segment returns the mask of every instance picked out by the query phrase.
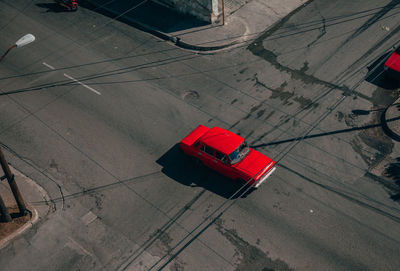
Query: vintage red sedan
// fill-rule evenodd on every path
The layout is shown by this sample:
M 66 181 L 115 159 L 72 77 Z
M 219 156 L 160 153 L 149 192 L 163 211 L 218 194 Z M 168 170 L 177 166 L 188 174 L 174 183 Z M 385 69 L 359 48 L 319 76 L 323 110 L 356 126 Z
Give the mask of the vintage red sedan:
M 249 147 L 243 138 L 229 131 L 218 127 L 210 128 L 200 125 L 180 141 L 179 145 L 185 154 L 195 157 L 199 161 L 206 166 L 232 179 L 247 182 L 248 185 L 255 188 L 259 187 L 276 169 L 275 163 L 272 159 Z
M 390 76 L 396 79 L 400 80 L 400 47 L 397 47 L 390 55 L 387 59 L 384 64 L 384 68 L 388 74 Z

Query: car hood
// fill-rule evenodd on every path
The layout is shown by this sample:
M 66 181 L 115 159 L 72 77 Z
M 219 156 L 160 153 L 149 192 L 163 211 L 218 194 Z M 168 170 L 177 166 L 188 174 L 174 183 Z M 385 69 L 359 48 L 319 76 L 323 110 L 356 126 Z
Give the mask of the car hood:
M 244 157 L 241 161 L 234 165 L 237 169 L 248 174 L 250 178 L 255 176 L 257 174 L 261 173 L 261 172 L 266 166 L 272 162 L 273 162 L 273 160 L 253 149 L 250 149 L 249 153 Z

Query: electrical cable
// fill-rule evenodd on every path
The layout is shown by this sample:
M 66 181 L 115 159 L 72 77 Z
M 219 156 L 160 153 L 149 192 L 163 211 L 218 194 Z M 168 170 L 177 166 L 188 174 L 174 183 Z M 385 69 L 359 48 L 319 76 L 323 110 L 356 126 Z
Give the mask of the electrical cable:
M 175 253 L 159 268 L 156 270 L 161 270 L 164 268 L 176 257 L 190 244 L 196 239 L 210 226 L 214 223 L 217 218 L 218 218 L 228 209 L 235 203 L 238 198 L 236 198 L 221 212 L 206 226 L 190 240 L 181 248 Z M 313 126 L 300 138 L 303 138 L 311 132 L 314 128 L 317 125 L 323 120 L 339 105 L 344 101 L 347 96 L 342 95 L 334 104 L 330 106 L 326 112 L 319 117 L 314 126 Z M 192 234 L 214 214 L 228 202 L 233 198 L 229 198 L 216 208 L 214 212 L 194 228 L 191 233 L 187 235 L 178 242 L 170 251 L 174 250 L 178 246 L 188 237 Z M 293 146 L 290 146 L 284 156 L 283 156 L 277 160 L 277 164 L 298 144 L 301 140 L 296 142 Z M 159 260 L 148 269 L 148 271 L 152 270 L 156 266 L 169 254 L 166 254 Z M 356 83 L 353 88 L 358 86 L 360 83 Z M 249 190 L 252 187 L 248 187 Z M 239 189 L 236 193 L 241 190 Z M 242 195 L 245 193 L 241 194 Z
M 171 218 L 164 212 L 156 206 L 140 195 L 134 190 L 128 186 L 127 185 L 112 174 L 93 159 L 92 159 L 86 154 L 84 155 L 90 160 L 96 164 L 106 172 L 120 183 L 125 184 L 126 187 L 149 204 L 154 208 L 160 212 L 169 219 L 171 220 Z M 62 138 L 68 143 L 76 149 L 77 149 L 73 144 L 67 141 L 64 137 L 59 134 L 35 115 L 35 114 L 31 112 L 25 107 L 21 104 L 16 101 L 13 102 L 16 102 L 21 107 L 22 107 L 31 114 L 28 115 L 34 117 L 60 137 Z M 218 256 L 222 259 L 226 261 L 227 263 L 231 264 L 230 262 L 212 248 L 208 246 L 208 245 L 204 243 L 203 245 L 212 251 Z M 45 174 L 45 176 L 49 178 L 56 183 L 60 190 L 62 200 L 63 200 L 64 203 L 64 196 L 60 185 L 56 182 L 50 177 Z M 41 173 L 44 174 L 43 171 L 41 171 L 31 163 L 28 164 Z M 177 225 L 179 225 L 178 226 L 186 231 L 187 231 L 180 223 L 176 222 L 173 223 Z M 27 163 L 29 163 L 24 159 L 22 160 Z M 12 150 L 8 147 L 7 148 L 8 150 Z M 20 159 L 22 159 L 22 157 L 18 156 Z M 84 154 L 81 150 L 80 153 Z M 16 152 L 15 155 L 19 155 Z M 44 105 L 47 106 L 48 104 Z

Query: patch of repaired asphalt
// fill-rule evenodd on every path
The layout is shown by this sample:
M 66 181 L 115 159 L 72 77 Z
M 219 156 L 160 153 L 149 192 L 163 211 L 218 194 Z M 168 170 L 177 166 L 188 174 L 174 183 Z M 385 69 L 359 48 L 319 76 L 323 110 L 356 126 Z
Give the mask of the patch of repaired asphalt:
M 392 153 L 394 145 L 393 141 L 386 135 L 380 126 L 379 127 L 363 130 L 352 140 L 352 146 L 355 152 L 359 154 L 367 164 L 370 169 L 373 168 L 385 159 L 389 155 Z M 388 94 L 388 91 L 378 87 L 377 88 L 372 96 L 373 107 L 370 113 L 370 118 L 366 125 L 380 123 L 380 118 L 383 111 L 372 111 L 375 109 L 385 107 L 393 103 L 398 97 L 398 95 L 393 95 L 394 91 Z M 356 117 L 353 113 L 352 116 L 346 116 L 356 121 Z M 373 153 L 367 149 L 372 149 L 376 151 Z M 352 124 L 350 121 L 346 121 L 347 125 Z
M 290 268 L 287 263 L 279 259 L 274 260 L 270 258 L 267 254 L 257 247 L 250 244 L 242 238 L 237 234 L 236 230 L 232 229 L 225 229 L 223 226 L 223 221 L 220 219 L 218 219 L 215 224 L 218 231 L 235 247 L 237 252 L 240 256 L 241 260 L 236 269 L 236 271 L 247 271 L 251 270 L 270 271 L 289 271 L 294 269 Z M 259 243 L 259 239 L 257 242 Z
M 357 134 L 351 142 L 351 145 L 353 149 L 364 161 L 368 166 L 368 171 L 365 175 L 368 177 L 384 186 L 389 192 L 392 199 L 396 201 L 400 200 L 400 171 L 397 170 L 399 160 L 391 161 L 390 155 L 393 151 L 394 145 L 393 140 L 385 134 L 381 126 L 376 126 L 378 127 L 363 130 Z M 398 92 L 390 91 L 377 87 L 372 96 L 372 109 L 366 113 L 370 117 L 367 124 L 376 124 L 381 122 L 382 109 L 392 104 L 399 96 Z M 342 113 L 337 115 L 339 120 L 345 119 L 346 124 L 353 127 L 357 125 L 357 116 L 353 113 L 346 116 Z

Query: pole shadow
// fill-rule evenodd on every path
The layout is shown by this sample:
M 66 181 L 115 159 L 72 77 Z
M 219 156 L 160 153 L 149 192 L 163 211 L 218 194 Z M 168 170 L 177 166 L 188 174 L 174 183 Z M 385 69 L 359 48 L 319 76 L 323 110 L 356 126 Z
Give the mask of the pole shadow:
M 26 213 L 27 214 L 21 214 L 17 206 L 12 206 L 7 208 L 11 218 L 12 218 L 12 221 L 16 221 L 14 220 L 17 219 L 25 217 L 32 218 L 32 214 L 28 209 Z M 0 223 L 10 223 L 5 221 L 4 221 L 0 216 Z
M 244 198 L 251 194 L 254 189 L 250 189 L 242 183 L 225 177 L 214 171 L 198 163 L 191 157 L 189 157 L 182 152 L 178 144 L 176 144 L 159 158 L 156 162 L 163 167 L 162 172 L 170 178 L 186 186 L 197 187 L 201 187 L 224 198 L 229 199 Z
M 351 128 L 332 131 L 321 133 L 304 136 L 300 136 L 293 138 L 285 139 L 283 140 L 266 143 L 259 144 L 255 145 L 251 145 L 251 147 L 255 149 L 269 146 L 281 144 L 288 143 L 296 141 L 301 141 L 307 139 L 320 137 L 333 135 L 337 134 L 346 133 L 376 128 L 381 127 L 386 123 L 398 120 L 400 119 L 400 117 L 392 118 L 386 120 L 383 116 L 380 123 L 367 125 L 359 127 L 355 127 Z M 386 109 L 380 109 L 376 110 L 353 110 L 353 112 L 358 114 L 361 115 L 365 115 L 369 114 L 370 113 L 368 112 L 381 110 L 383 111 Z M 384 114 L 381 115 L 384 116 Z

